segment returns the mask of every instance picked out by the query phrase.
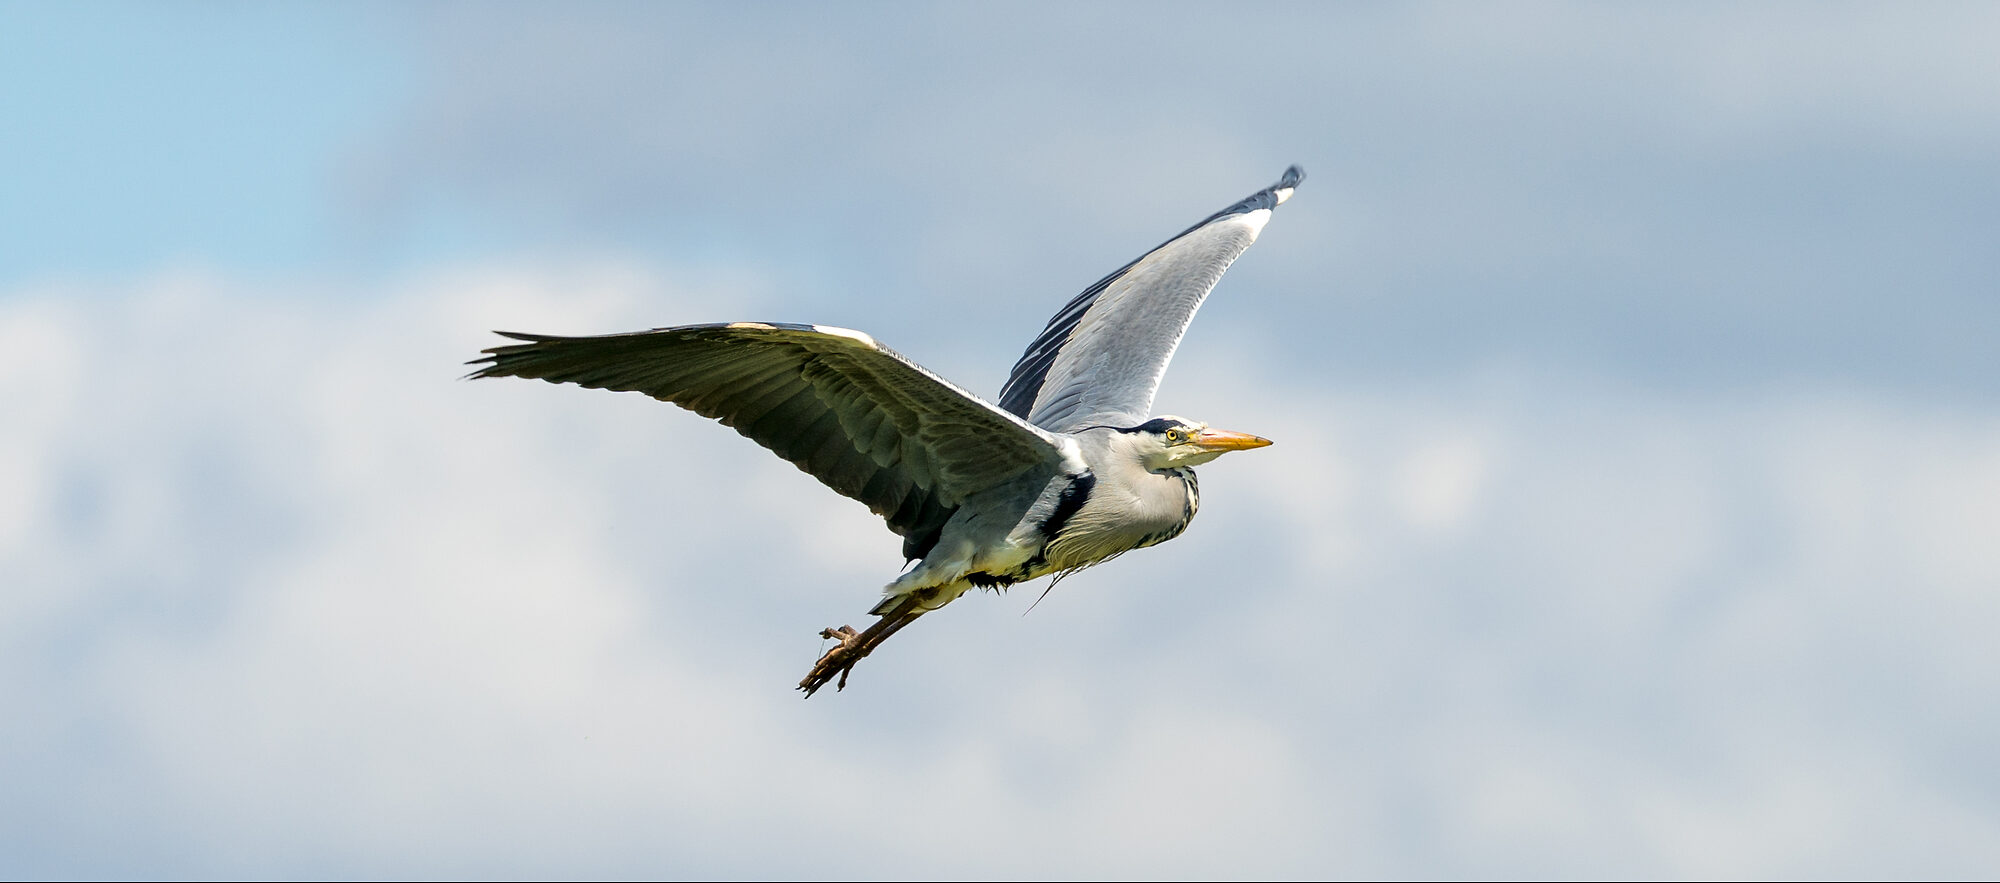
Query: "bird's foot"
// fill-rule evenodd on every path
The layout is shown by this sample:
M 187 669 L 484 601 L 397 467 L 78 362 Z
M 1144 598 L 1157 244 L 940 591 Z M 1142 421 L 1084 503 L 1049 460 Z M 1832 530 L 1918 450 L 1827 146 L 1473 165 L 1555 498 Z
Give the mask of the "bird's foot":
M 852 667 L 873 648 L 863 644 L 861 635 L 850 626 L 844 625 L 837 628 L 826 628 L 821 631 L 820 636 L 825 639 L 833 639 L 839 642 L 824 654 L 797 687 L 810 696 L 837 675 L 836 691 L 843 690 Z
M 926 612 L 917 596 L 909 596 L 899 601 L 872 626 L 858 633 L 850 626 L 822 629 L 820 637 L 839 641 L 822 656 L 798 686 L 808 697 L 837 676 L 836 691 L 843 690 L 849 673 L 857 662 L 870 654 L 875 647 Z

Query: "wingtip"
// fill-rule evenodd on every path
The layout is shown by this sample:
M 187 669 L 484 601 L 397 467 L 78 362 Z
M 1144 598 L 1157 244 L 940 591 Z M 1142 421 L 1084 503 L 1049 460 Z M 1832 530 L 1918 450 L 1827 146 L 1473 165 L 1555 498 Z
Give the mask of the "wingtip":
M 1289 199 L 1298 185 L 1306 177 L 1303 168 L 1295 164 L 1288 167 L 1277 182 L 1256 192 L 1219 212 L 1193 227 L 1190 231 L 1223 218 L 1255 211 L 1272 209 Z
M 484 349 L 480 358 L 469 360 L 462 364 L 480 367 L 458 379 L 462 380 L 471 380 L 489 377 L 510 376 L 503 372 L 499 363 L 502 356 L 514 351 L 524 349 L 533 344 L 550 340 L 550 336 L 525 333 L 496 330 L 493 333 L 515 340 L 529 342 L 525 344 L 505 344 Z
M 1270 189 L 1276 204 L 1283 204 L 1292 194 L 1305 177 L 1305 173 L 1301 166 L 1294 164 L 1287 168 L 1279 180 Z

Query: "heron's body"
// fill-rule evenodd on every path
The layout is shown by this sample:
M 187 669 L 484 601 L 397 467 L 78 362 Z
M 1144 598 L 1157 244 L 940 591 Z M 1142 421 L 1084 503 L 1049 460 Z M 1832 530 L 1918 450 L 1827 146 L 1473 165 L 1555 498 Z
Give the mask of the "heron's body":
M 1147 547 L 1175 537 L 1185 529 L 1199 507 L 1198 483 L 1191 468 L 1175 466 L 1158 472 L 1146 467 L 1133 434 L 1107 428 L 1072 435 L 1054 472 L 1035 470 L 1019 480 L 967 501 L 944 526 L 939 540 L 918 565 L 885 589 L 885 596 L 872 613 L 884 613 L 904 596 L 914 595 L 932 610 L 972 588 L 1000 588 L 1044 576 L 1078 570 L 1130 550 Z M 1119 480 L 1099 482 L 1098 468 L 1117 473 Z
M 958 388 L 859 332 L 822 326 L 764 323 L 687 326 L 596 337 L 560 337 L 504 333 L 524 343 L 491 348 L 476 376 L 522 376 L 608 389 L 640 391 L 722 421 L 845 495 L 869 505 L 904 541 L 904 555 L 916 564 L 887 586 L 872 613 L 883 618 L 866 631 L 826 629 L 823 634 L 840 640 L 799 686 L 810 693 L 850 668 L 896 630 L 976 587 L 997 588 L 1072 571 L 1176 537 L 1200 507 L 1193 467 L 1226 453 L 1270 443 L 1179 418 L 1149 416 L 1154 391 L 1194 311 L 1230 263 L 1247 248 L 1304 175 L 1295 166 L 1277 183 L 1217 213 L 1090 287 L 1059 312 L 1018 363 L 995 406 Z

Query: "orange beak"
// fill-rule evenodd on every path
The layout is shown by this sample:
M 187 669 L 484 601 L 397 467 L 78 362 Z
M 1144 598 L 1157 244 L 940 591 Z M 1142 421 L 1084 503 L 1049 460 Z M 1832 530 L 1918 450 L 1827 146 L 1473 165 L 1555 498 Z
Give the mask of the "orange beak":
M 1192 442 L 1203 451 L 1220 452 L 1258 448 L 1273 444 L 1270 440 L 1249 434 L 1215 429 L 1206 429 Z

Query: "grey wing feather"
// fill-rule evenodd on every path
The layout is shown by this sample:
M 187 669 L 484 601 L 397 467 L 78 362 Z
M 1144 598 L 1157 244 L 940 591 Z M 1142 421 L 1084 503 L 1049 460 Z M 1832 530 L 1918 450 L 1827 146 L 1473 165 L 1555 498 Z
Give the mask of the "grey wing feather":
M 1305 176 L 1301 168 L 1292 165 L 1276 183 L 1216 213 L 1089 287 L 1061 310 L 1022 355 L 1002 391 L 999 406 L 1033 424 L 1052 431 L 1066 431 L 1097 422 L 1131 426 L 1148 418 L 1157 385 L 1195 312 L 1225 270 L 1254 241 L 1273 209 L 1288 198 Z
M 905 540 L 905 556 L 920 558 L 936 540 L 937 531 L 968 495 L 999 485 L 1033 468 L 1052 466 L 1062 456 L 1054 438 L 962 390 L 859 332 L 794 324 L 734 323 L 688 326 L 592 337 L 565 337 L 499 332 L 524 343 L 492 347 L 471 377 L 517 376 L 612 390 L 637 391 L 717 419 L 799 467 L 839 493 L 865 503 Z

